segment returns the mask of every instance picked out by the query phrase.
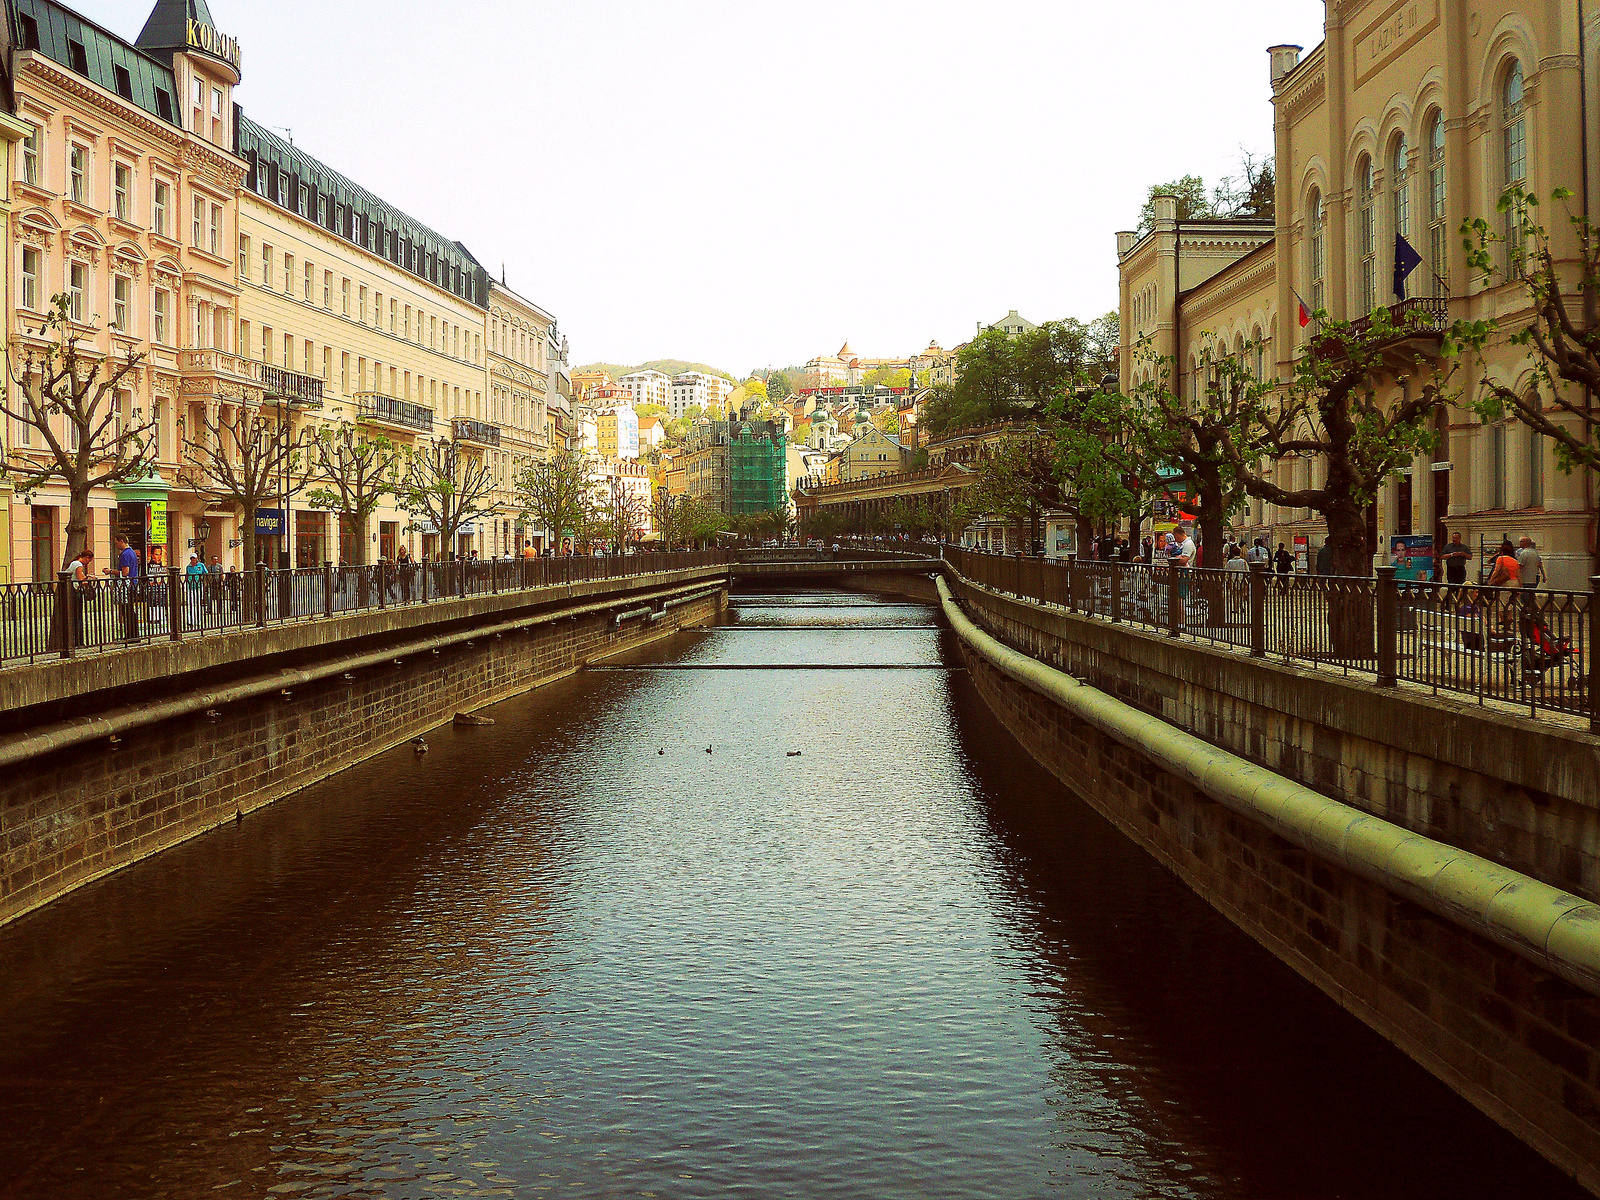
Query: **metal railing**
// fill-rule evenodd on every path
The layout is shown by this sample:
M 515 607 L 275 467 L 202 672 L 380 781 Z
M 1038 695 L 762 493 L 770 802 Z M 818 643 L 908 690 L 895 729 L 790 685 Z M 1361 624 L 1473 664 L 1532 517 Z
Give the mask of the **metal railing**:
M 357 420 L 377 421 L 425 432 L 431 432 L 434 425 L 434 411 L 430 408 L 376 393 L 358 393 L 355 398 L 357 403 Z
M 80 585 L 65 571 L 54 583 L 0 584 L 0 667 L 136 645 L 364 611 L 706 567 L 726 567 L 730 558 L 724 550 L 637 553 L 626 555 L 382 563 L 368 566 L 326 566 L 193 575 L 174 569 L 134 581 L 106 577 Z
M 1443 692 L 1526 707 L 1531 716 L 1547 711 L 1588 718 L 1592 730 L 1600 733 L 1600 697 L 1592 678 L 1591 654 L 1600 641 L 1600 575 L 1587 593 L 1426 583 L 1396 579 L 1393 567 L 1380 567 L 1375 578 L 1272 573 L 1262 565 L 1250 570 L 1211 570 L 1154 564 L 1063 560 L 1008 555 L 944 546 L 944 560 L 966 578 L 988 588 L 1114 622 L 1136 624 L 1307 667 L 1370 676 L 1382 687 L 1404 682 Z
M 467 440 L 490 446 L 499 446 L 501 442 L 501 431 L 498 427 L 487 422 L 465 417 L 455 417 L 452 422 L 453 436 L 459 440 Z
M 284 397 L 290 402 L 312 408 L 321 408 L 324 397 L 324 381 L 319 377 L 258 361 L 251 361 L 251 366 L 256 380 L 271 394 Z

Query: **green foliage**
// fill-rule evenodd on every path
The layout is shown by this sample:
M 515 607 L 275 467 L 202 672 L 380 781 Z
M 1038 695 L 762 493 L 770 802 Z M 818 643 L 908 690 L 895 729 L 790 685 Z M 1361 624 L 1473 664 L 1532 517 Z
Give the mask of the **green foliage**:
M 1086 324 L 1075 319 L 1047 322 L 1021 335 L 1009 335 L 997 329 L 984 330 L 958 356 L 958 381 L 951 387 L 938 385 L 924 402 L 927 423 L 934 436 L 954 428 L 1016 419 L 1040 412 L 1064 385 L 1078 386 L 1087 381 L 1096 381 L 1112 369 L 1118 334 L 1117 317 L 1113 312 Z
M 1569 189 L 1555 189 L 1550 200 L 1563 209 L 1577 249 L 1577 255 L 1565 254 L 1566 280 L 1559 274 L 1549 235 L 1540 219 L 1538 198 L 1517 185 L 1502 195 L 1497 208 L 1512 236 L 1508 238 L 1480 217 L 1463 223 L 1461 230 L 1470 267 L 1485 288 L 1516 282 L 1524 287 L 1533 317 L 1526 325 L 1506 331 L 1493 319 L 1455 321 L 1444 344 L 1447 356 L 1471 355 L 1481 376 L 1471 408 L 1483 423 L 1498 422 L 1510 416 L 1550 441 L 1560 471 L 1600 470 L 1600 414 L 1585 399 L 1600 392 L 1600 233 L 1585 214 L 1571 212 Z M 1518 390 L 1490 377 L 1482 362 L 1489 343 L 1499 336 L 1525 351 L 1533 375 L 1533 386 Z
M 522 517 L 537 527 L 549 530 L 558 541 L 564 536 L 578 536 L 592 517 L 594 503 L 590 460 L 586 454 L 569 450 L 554 455 L 547 460 L 527 467 L 516 477 L 515 486 L 522 509 Z
M 1178 220 L 1183 221 L 1212 216 L 1211 202 L 1203 179 L 1198 176 L 1186 175 L 1167 183 L 1150 185 L 1146 201 L 1140 212 L 1139 228 L 1146 231 L 1154 226 L 1154 202 L 1157 197 L 1163 195 L 1174 195 L 1178 201 Z
M 440 540 L 441 553 L 453 554 L 459 528 L 490 511 L 489 498 L 493 488 L 493 476 L 485 455 L 464 452 L 455 441 L 442 440 L 408 449 L 405 455 L 403 469 L 396 473 L 394 490 L 397 506 L 414 518 L 409 528 L 416 529 L 424 523 L 432 525 Z
M 641 403 L 634 405 L 635 415 L 639 417 L 655 416 L 664 417 L 668 415 L 670 410 L 664 406 L 652 403 Z
M 898 435 L 901 428 L 898 412 L 892 408 L 885 408 L 873 414 L 872 423 L 882 432 L 892 435 Z
M 882 367 L 874 370 L 863 377 L 862 382 L 864 386 L 885 386 L 893 388 L 903 388 L 911 386 L 912 374 L 908 368 L 898 368 Z
M 306 451 L 315 483 L 307 492 L 307 499 L 313 506 L 340 513 L 354 525 L 357 534 L 353 541 L 355 565 L 366 565 L 369 552 L 368 521 L 384 497 L 394 493 L 403 458 L 402 448 L 383 435 L 366 436 L 350 425 L 320 428 L 308 439 Z
M 794 387 L 791 377 L 787 371 L 780 370 L 772 373 L 766 380 L 767 393 L 770 400 L 776 403 L 787 402 L 794 392 Z

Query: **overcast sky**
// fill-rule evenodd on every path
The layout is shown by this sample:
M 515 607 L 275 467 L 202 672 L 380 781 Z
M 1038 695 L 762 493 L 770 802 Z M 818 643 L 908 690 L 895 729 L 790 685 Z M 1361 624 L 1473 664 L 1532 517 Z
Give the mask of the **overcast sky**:
M 906 356 L 935 339 L 948 348 L 1014 307 L 1030 320 L 1095 316 L 1116 305 L 1115 230 L 1134 227 L 1147 185 L 1192 171 L 1212 183 L 1236 165 L 1240 147 L 1271 151 L 1267 45 L 1321 40 L 1320 0 L 1020 0 L 1007 4 L 945 0 L 208 0 L 217 24 L 242 44 L 244 79 L 237 98 L 260 124 L 292 128 L 296 144 L 469 249 L 495 274 L 558 317 L 576 363 L 683 356 L 739 373 L 835 351 L 846 337 L 860 356 Z M 137 36 L 153 0 L 67 0 L 128 39 Z

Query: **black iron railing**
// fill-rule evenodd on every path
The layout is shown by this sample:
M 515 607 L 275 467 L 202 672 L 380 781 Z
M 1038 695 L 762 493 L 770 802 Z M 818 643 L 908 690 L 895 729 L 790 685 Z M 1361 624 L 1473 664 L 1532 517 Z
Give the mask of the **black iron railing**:
M 252 366 L 257 380 L 270 396 L 281 396 L 293 404 L 309 408 L 321 408 L 324 397 L 324 382 L 321 378 L 261 362 L 254 362 Z
M 357 420 L 377 421 L 430 433 L 434 425 L 434 411 L 430 408 L 374 393 L 357 395 Z
M 637 553 L 620 556 L 579 556 L 381 563 L 369 566 L 337 566 L 193 574 L 173 569 L 134 582 L 112 577 L 76 584 L 68 573 L 54 582 L 0 585 L 0 666 L 11 666 L 94 651 L 107 651 L 157 640 L 173 640 L 402 605 L 436 603 L 462 597 L 531 590 L 585 581 L 623 578 L 688 569 L 726 566 L 730 558 L 724 550 Z
M 1273 573 L 1266 569 L 1208 570 L 1157 564 L 1059 560 L 999 554 L 945 546 L 944 560 L 968 580 L 989 588 L 1099 618 L 1147 626 L 1174 637 L 1187 636 L 1299 665 L 1370 676 L 1380 685 L 1415 684 L 1432 690 L 1526 707 L 1531 716 L 1546 711 L 1584 717 L 1600 733 L 1600 701 L 1591 676 L 1591 654 L 1600 641 L 1600 597 L 1595 590 L 1574 592 L 1397 581 L 1392 567 L 1383 567 L 1375 578 Z
M 453 436 L 459 440 L 466 440 L 489 446 L 499 446 L 501 442 L 501 431 L 498 427 L 487 422 L 469 418 L 459 417 L 453 419 L 452 426 Z

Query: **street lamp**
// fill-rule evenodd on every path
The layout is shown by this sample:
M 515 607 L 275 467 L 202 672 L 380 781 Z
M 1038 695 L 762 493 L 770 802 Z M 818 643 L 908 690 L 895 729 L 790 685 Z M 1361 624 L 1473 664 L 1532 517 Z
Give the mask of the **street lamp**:
M 205 547 L 211 532 L 211 527 L 208 521 L 203 517 L 195 524 L 195 540 L 200 553 L 201 561 L 206 560 Z

